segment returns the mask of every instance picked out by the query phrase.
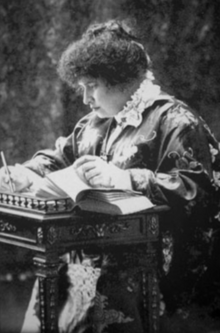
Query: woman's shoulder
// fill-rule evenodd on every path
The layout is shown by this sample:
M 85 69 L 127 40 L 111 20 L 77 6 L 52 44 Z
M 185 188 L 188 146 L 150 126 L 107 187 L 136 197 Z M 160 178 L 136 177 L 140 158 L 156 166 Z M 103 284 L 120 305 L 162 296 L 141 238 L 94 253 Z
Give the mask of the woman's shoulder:
M 189 105 L 184 102 L 177 99 L 174 99 L 173 104 L 168 110 L 166 115 L 165 115 L 168 120 L 175 120 L 175 122 L 179 123 L 181 123 L 179 122 L 188 124 L 192 123 L 197 124 L 200 122 L 200 118 L 197 112 L 190 107 Z
M 196 111 L 193 110 L 189 105 L 184 102 L 173 97 L 170 98 L 170 99 L 163 101 L 161 99 L 160 103 L 156 103 L 152 111 L 152 114 L 155 119 L 162 125 L 163 124 L 167 124 L 175 126 L 188 125 L 196 125 L 200 123 L 201 121 L 199 116 Z

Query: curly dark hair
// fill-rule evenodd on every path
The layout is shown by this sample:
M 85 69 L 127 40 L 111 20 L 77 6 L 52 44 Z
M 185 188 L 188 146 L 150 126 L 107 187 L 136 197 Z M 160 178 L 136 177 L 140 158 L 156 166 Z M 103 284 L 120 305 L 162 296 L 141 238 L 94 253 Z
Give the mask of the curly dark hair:
M 149 66 L 149 62 L 145 51 L 143 45 L 138 42 L 137 38 L 128 31 L 120 22 L 113 20 L 106 23 L 95 24 L 91 25 L 83 35 L 81 39 L 71 44 L 62 55 L 59 63 L 58 72 L 61 78 L 71 86 L 75 86 L 80 78 L 85 77 L 91 77 L 97 79 L 102 79 L 108 86 L 113 87 L 118 85 L 125 86 L 146 73 L 146 71 Z

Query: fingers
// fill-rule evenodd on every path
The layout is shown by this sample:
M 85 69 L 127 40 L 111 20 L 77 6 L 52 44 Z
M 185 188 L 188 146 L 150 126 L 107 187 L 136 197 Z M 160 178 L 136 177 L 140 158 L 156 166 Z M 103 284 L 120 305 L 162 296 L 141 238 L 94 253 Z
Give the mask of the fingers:
M 19 192 L 26 188 L 28 188 L 32 183 L 29 179 L 25 172 L 25 167 L 19 168 L 17 164 L 14 168 L 14 166 L 9 166 L 10 178 L 10 179 L 9 180 L 9 176 L 5 171 L 3 167 L 0 171 L 0 179 L 1 187 L 2 187 L 4 183 L 8 188 L 12 187 L 10 185 L 10 180 L 11 178 L 13 191 Z
M 96 187 L 114 187 L 111 183 L 112 179 L 111 174 L 108 163 L 99 157 L 97 156 L 86 155 L 81 157 L 73 164 L 73 166 L 78 174 L 84 181 L 88 182 L 91 186 Z
M 9 176 L 7 171 L 5 167 L 2 167 L 1 170 L 0 176 L 2 180 L 6 183 L 10 183 L 9 182 L 10 179 L 13 180 L 13 174 L 12 169 L 13 171 L 12 167 L 8 167 L 8 170 L 10 174 L 10 177 Z
M 14 190 L 14 186 L 11 181 L 11 172 L 10 175 L 10 179 L 8 174 L 9 170 L 7 171 L 5 167 L 2 167 L 0 171 L 0 189 L 3 191 L 8 191 L 13 192 Z
M 83 173 L 88 173 L 92 170 L 95 169 L 100 168 L 99 164 L 95 161 L 96 162 L 87 162 L 82 165 L 81 166 L 80 168 L 82 169 Z
M 84 176 L 88 182 L 89 181 L 91 184 L 91 180 L 95 177 L 97 177 L 101 175 L 102 173 L 100 169 L 99 168 L 95 168 L 94 166 L 94 168 L 87 170 L 84 171 Z
M 84 164 L 90 162 L 94 162 L 98 160 L 99 159 L 100 159 L 99 157 L 90 155 L 85 155 L 80 157 L 74 162 L 73 167 L 77 169 L 78 168 Z
M 102 171 L 103 168 L 96 162 L 86 162 L 76 169 L 77 173 L 83 176 L 86 181 L 90 182 L 92 178 L 96 177 L 101 175 Z
M 103 182 L 103 178 L 102 175 L 97 175 L 99 176 L 95 176 L 91 178 L 90 177 L 89 183 L 91 186 L 96 187 L 110 187 Z
M 85 180 L 90 182 L 91 179 L 100 175 L 105 167 L 104 162 L 100 158 L 95 156 L 86 155 L 81 157 L 74 163 L 74 167 L 78 174 L 85 179 Z

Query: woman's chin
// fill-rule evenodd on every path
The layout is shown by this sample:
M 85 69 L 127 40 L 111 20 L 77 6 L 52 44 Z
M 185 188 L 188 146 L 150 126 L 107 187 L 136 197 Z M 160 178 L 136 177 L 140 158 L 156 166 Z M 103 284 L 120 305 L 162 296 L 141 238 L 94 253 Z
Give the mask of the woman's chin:
M 108 117 L 104 114 L 102 113 L 104 112 L 98 111 L 94 111 L 99 118 L 106 118 Z
M 95 109 L 94 111 L 98 117 L 103 119 L 106 118 L 111 118 L 115 116 L 113 115 L 111 115 L 104 113 L 100 110 L 96 111 Z

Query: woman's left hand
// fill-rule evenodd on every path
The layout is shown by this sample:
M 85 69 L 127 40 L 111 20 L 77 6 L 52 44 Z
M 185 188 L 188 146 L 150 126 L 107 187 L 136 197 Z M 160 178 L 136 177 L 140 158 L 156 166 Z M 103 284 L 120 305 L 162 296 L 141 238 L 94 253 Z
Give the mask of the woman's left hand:
M 76 171 L 80 178 L 87 182 L 92 186 L 97 187 L 101 187 L 114 188 L 114 187 L 126 189 L 131 189 L 131 185 L 129 172 L 127 170 L 123 170 L 117 167 L 113 163 L 108 163 L 101 158 L 97 156 L 88 155 L 84 155 L 75 161 L 73 165 Z

